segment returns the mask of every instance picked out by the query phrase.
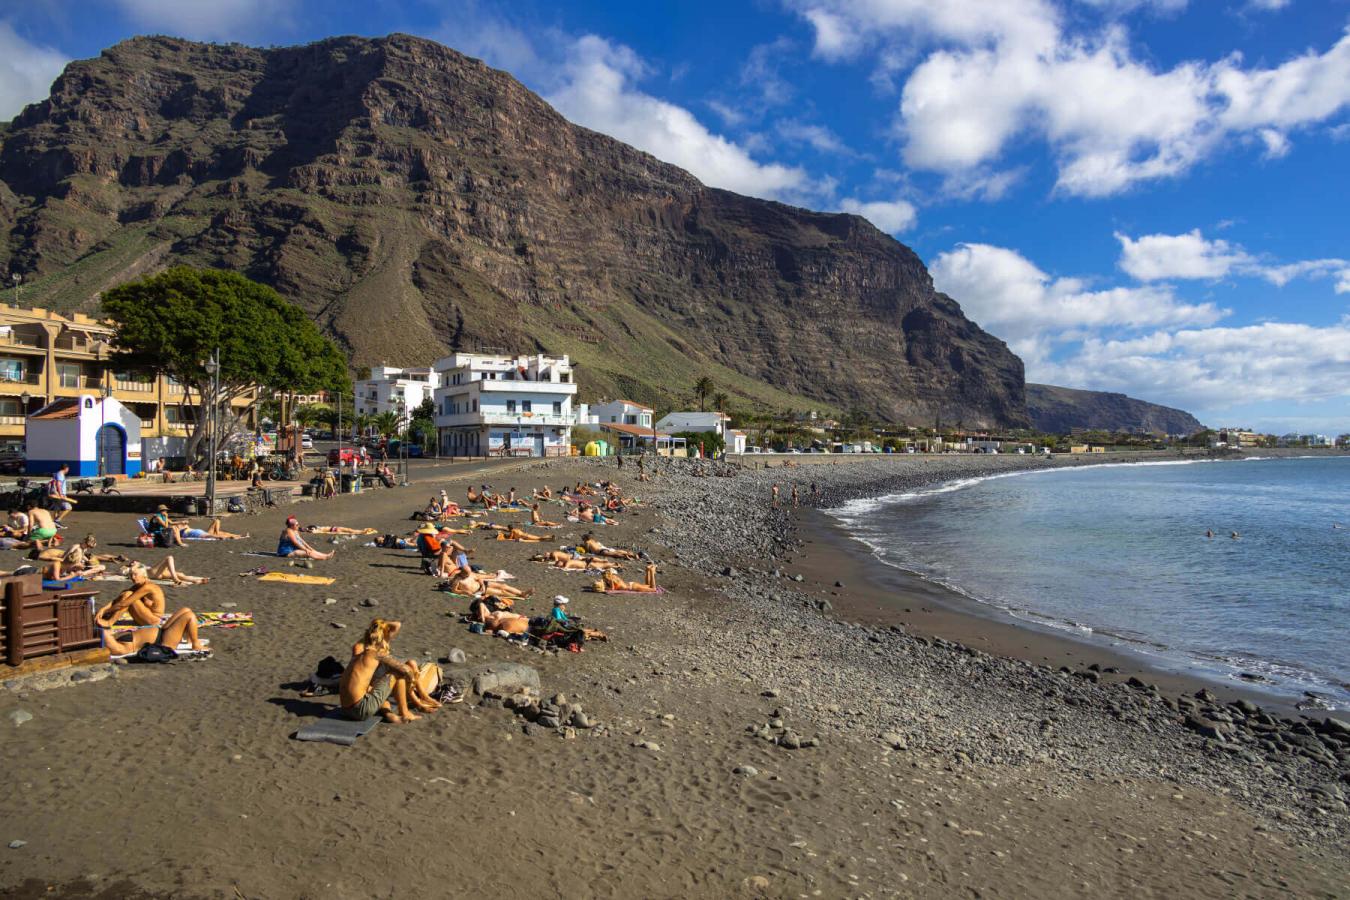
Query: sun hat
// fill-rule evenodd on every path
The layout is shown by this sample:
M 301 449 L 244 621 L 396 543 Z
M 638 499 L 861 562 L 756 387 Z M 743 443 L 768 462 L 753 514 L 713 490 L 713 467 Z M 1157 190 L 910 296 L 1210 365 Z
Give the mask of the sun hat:
M 157 511 L 168 511 L 169 507 L 166 505 L 161 503 L 156 507 Z
M 570 601 L 566 596 L 562 595 L 555 595 L 553 598 L 553 603 L 556 605 L 567 605 Z
M 425 523 L 417 529 L 416 534 L 434 535 L 437 533 L 437 529 L 431 523 Z

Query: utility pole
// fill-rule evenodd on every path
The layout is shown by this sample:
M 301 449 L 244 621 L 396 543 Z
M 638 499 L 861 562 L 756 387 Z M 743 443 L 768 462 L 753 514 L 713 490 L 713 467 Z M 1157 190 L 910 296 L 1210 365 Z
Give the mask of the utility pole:
M 218 417 L 219 377 L 220 371 L 219 348 L 215 348 L 205 367 L 210 379 L 210 405 L 207 411 L 207 418 L 209 425 L 209 452 L 206 494 L 208 515 L 214 515 L 216 508 L 216 463 L 218 448 Z

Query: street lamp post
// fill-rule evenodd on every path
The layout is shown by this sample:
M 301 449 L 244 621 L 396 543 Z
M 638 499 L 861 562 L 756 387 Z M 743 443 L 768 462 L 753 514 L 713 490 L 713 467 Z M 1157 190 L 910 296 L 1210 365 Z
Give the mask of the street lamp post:
M 100 392 L 101 398 L 100 409 L 101 425 L 96 442 L 96 452 L 98 459 L 98 472 L 100 479 L 106 475 L 103 443 L 106 439 L 105 435 L 106 427 L 106 405 L 112 393 L 111 385 L 109 379 L 109 373 L 105 372 L 101 381 Z
M 209 453 L 206 491 L 208 514 L 214 514 L 216 495 L 216 464 L 218 433 L 217 427 L 218 421 L 217 405 L 218 401 L 220 365 L 219 358 L 219 348 L 216 348 L 204 367 L 210 379 L 210 405 L 207 411 L 209 432 Z
M 15 294 L 15 307 L 18 308 L 20 304 L 20 286 L 23 277 L 22 274 L 16 271 L 11 273 L 11 279 L 14 286 Z

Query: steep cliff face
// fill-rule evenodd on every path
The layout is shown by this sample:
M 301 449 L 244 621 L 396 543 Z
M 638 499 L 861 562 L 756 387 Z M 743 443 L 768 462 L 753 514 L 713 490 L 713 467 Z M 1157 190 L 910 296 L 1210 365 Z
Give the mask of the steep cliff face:
M 1200 422 L 1185 411 L 1142 401 L 1117 393 L 1099 392 L 1028 383 L 1026 387 L 1027 404 L 1033 427 L 1047 433 L 1068 433 L 1074 429 L 1102 430 L 1127 433 L 1169 435 L 1188 435 L 1203 428 Z
M 706 373 L 733 397 L 774 406 L 857 405 L 891 420 L 1009 426 L 1027 423 L 1021 362 L 998 340 L 964 317 L 956 301 L 937 293 L 916 254 L 856 216 L 817 213 L 708 188 L 687 173 L 610 138 L 570 124 L 510 76 L 427 40 L 397 35 L 382 39 L 336 38 L 301 47 L 266 50 L 155 38 L 133 39 L 67 68 L 47 100 L 27 108 L 0 136 L 0 258 L 36 277 L 27 299 L 65 308 L 91 306 L 107 285 L 177 262 L 232 267 L 275 286 L 350 350 L 354 363 L 424 364 L 450 347 L 569 352 L 580 361 L 586 393 L 657 401 L 686 397 L 695 379 Z

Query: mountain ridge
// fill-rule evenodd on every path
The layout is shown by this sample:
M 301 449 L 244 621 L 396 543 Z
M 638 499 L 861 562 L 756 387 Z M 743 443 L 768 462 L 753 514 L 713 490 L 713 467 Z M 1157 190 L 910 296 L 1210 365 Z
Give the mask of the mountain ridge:
M 1202 429 L 1203 425 L 1192 415 L 1185 411 L 1133 398 L 1121 393 L 1094 391 L 1031 383 L 1026 383 L 1026 393 L 1029 413 L 1033 427 L 1040 431 L 1061 434 L 1078 429 L 1161 435 L 1189 435 Z
M 354 364 L 424 363 L 453 346 L 573 353 L 589 391 L 650 401 L 683 400 L 702 373 L 740 401 L 766 407 L 857 406 L 891 421 L 1016 427 L 1027 423 L 1021 361 L 1002 342 L 965 317 L 956 301 L 937 292 L 915 253 L 855 215 L 813 212 L 704 186 L 688 173 L 599 133 L 572 124 L 509 75 L 427 40 L 396 34 L 383 38 L 334 37 L 308 45 L 264 50 L 159 37 L 131 39 L 67 67 L 45 101 L 29 106 L 0 132 L 0 252 L 9 264 L 37 275 L 25 298 L 60 308 L 86 307 L 112 283 L 180 262 L 236 268 L 279 289 L 348 350 Z

